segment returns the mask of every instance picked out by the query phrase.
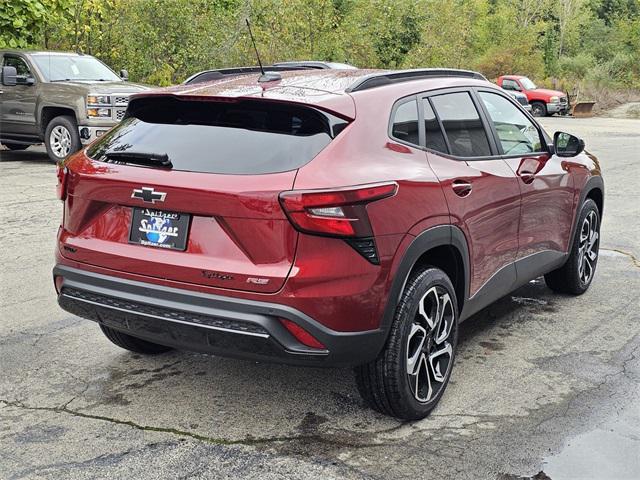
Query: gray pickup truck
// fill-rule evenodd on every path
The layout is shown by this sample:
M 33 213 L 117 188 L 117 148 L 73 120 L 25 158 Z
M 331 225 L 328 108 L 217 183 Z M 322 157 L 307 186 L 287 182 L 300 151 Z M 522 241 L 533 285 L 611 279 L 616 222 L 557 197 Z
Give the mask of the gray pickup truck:
M 0 143 L 11 150 L 22 150 L 31 145 L 44 142 L 49 156 L 52 160 L 59 161 L 106 132 L 121 120 L 124 115 L 130 95 L 149 88 L 145 86 L 128 82 L 128 75 L 125 69 L 117 74 L 93 56 L 74 53 L 3 50 L 0 54 L 2 64 L 0 92 Z

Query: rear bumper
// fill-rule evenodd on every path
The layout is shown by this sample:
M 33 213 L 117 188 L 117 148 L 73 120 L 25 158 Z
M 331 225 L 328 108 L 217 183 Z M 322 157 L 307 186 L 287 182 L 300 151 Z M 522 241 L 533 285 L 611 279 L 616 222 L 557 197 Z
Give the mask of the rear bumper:
M 60 265 L 53 270 L 60 306 L 72 314 L 95 321 L 133 336 L 156 343 L 181 349 L 232 357 L 309 366 L 354 366 L 373 360 L 384 344 L 385 336 L 382 330 L 359 332 L 340 332 L 329 329 L 298 310 L 284 305 L 207 294 L 109 276 Z M 279 318 L 291 320 L 306 330 L 326 346 L 326 350 L 313 349 L 299 343 L 280 322 Z

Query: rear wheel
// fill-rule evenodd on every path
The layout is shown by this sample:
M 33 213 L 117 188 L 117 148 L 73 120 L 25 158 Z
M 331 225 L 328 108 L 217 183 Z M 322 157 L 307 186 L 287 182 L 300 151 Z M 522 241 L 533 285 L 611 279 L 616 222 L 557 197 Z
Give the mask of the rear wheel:
M 64 115 L 53 118 L 47 126 L 45 133 L 45 144 L 47 152 L 50 158 L 57 162 L 61 161 L 71 154 L 77 151 L 81 148 L 81 143 L 77 125 L 73 117 Z
M 567 262 L 561 267 L 545 275 L 547 286 L 556 292 L 580 295 L 588 289 L 594 277 L 599 253 L 599 239 L 600 217 L 598 207 L 592 199 L 587 199 L 583 205 L 578 219 L 577 228 Z
M 439 269 L 428 267 L 412 276 L 407 283 L 393 320 L 386 346 L 373 362 L 356 368 L 356 382 L 362 397 L 374 410 L 405 420 L 423 419 L 438 403 L 448 383 L 454 360 L 458 331 L 458 315 L 455 291 L 447 275 Z
M 533 116 L 538 117 L 543 117 L 547 116 L 547 110 L 546 106 L 543 102 L 533 101 L 535 102 L 531 102 L 532 114 Z
M 166 346 L 153 343 L 137 338 L 100 324 L 100 327 L 105 336 L 114 344 L 122 348 L 136 353 L 145 354 L 159 354 L 171 350 L 171 347 Z
M 10 150 L 15 151 L 19 151 L 27 149 L 30 145 L 26 144 L 22 144 L 12 143 L 3 142 L 2 144 Z

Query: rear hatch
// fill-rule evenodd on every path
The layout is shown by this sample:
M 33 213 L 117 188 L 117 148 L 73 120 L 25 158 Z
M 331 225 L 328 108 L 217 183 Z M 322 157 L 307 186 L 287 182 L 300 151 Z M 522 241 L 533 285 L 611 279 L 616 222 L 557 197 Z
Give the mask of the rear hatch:
M 280 192 L 292 189 L 298 168 L 312 160 L 345 125 L 345 121 L 309 106 L 256 100 L 224 100 L 183 99 L 168 95 L 138 98 L 132 101 L 125 120 L 85 151 L 69 159 L 67 166 L 65 213 L 61 253 L 72 260 L 120 271 L 164 279 L 223 288 L 269 293 L 279 290 L 289 274 L 294 261 L 298 234 L 283 212 L 278 199 Z

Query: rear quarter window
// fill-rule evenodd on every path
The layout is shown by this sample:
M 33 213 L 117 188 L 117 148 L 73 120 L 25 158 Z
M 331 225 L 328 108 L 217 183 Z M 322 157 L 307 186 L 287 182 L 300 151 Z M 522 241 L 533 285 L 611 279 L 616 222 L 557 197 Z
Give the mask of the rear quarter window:
M 254 101 L 223 102 L 183 100 L 170 97 L 151 97 L 132 101 L 123 121 L 88 149 L 88 156 L 99 161 L 196 172 L 226 174 L 267 174 L 297 169 L 309 162 L 332 141 L 347 124 L 344 120 L 313 108 L 282 103 Z M 152 160 L 159 158 L 167 159 L 161 165 Z
M 400 104 L 395 110 L 393 114 L 391 130 L 391 136 L 396 139 L 415 145 L 419 145 L 419 125 L 417 103 L 415 99 Z

